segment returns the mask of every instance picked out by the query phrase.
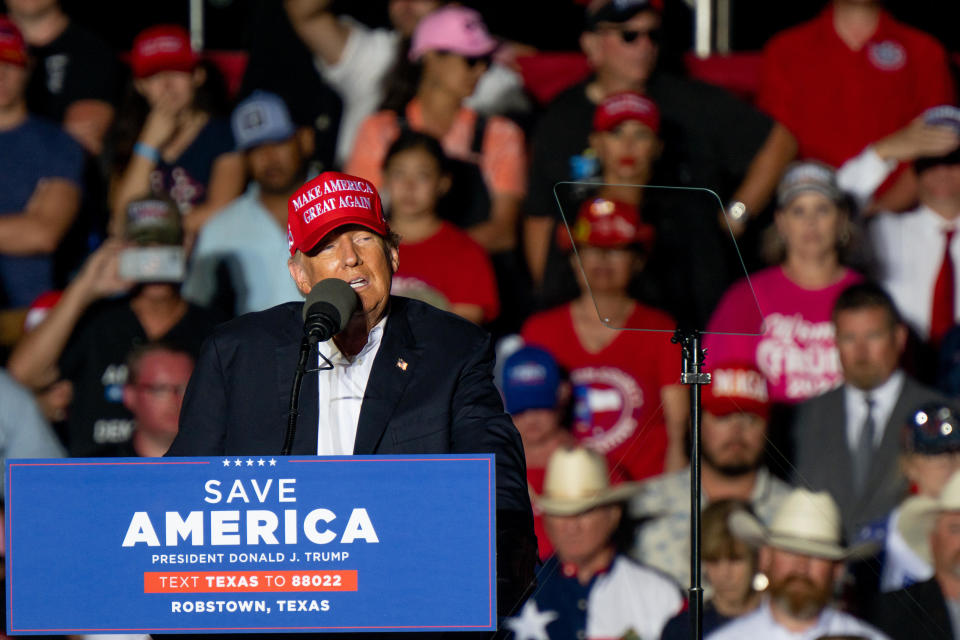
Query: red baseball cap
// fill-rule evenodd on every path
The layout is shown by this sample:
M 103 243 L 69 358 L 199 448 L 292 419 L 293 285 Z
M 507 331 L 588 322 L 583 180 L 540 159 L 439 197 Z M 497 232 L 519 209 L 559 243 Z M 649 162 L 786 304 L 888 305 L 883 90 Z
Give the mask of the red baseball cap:
M 753 364 L 739 363 L 732 363 L 716 367 L 710 371 L 712 378 L 710 384 L 702 387 L 702 408 L 716 416 L 724 416 L 734 413 L 753 413 L 764 419 L 769 417 L 770 405 L 767 384 L 764 376 Z
M 625 121 L 634 120 L 641 122 L 655 133 L 659 133 L 660 121 L 660 115 L 658 107 L 652 100 L 636 92 L 619 92 L 611 95 L 604 99 L 596 108 L 594 113 L 593 126 L 594 131 L 602 132 L 611 131 Z
M 653 226 L 642 221 L 637 206 L 619 201 L 598 197 L 586 201 L 581 205 L 575 222 L 571 230 L 574 242 L 578 245 L 586 245 L 604 248 L 618 248 L 637 243 L 648 250 L 652 246 L 656 231 Z M 557 226 L 557 243 L 560 249 L 567 251 L 571 249 L 570 235 L 564 226 Z
M 135 78 L 143 78 L 164 71 L 193 71 L 198 62 L 198 57 L 191 47 L 189 33 L 180 25 L 158 25 L 144 30 L 135 38 L 131 52 L 131 66 Z
M 378 193 L 374 185 L 368 180 L 340 172 L 327 171 L 306 183 L 288 200 L 288 243 L 291 256 L 298 250 L 306 252 L 312 249 L 330 232 L 343 225 L 361 225 L 384 237 L 390 234 Z
M 6 16 L 0 16 L 0 62 L 10 63 L 22 67 L 27 67 L 27 48 L 25 42 L 21 33 L 17 26 Z

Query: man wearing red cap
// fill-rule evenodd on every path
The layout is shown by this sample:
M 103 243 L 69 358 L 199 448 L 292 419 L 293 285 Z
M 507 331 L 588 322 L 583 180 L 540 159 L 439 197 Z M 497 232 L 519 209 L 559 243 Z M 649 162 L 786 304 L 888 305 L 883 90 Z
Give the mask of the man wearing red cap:
M 291 275 L 304 296 L 321 280 L 334 277 L 348 283 L 359 296 L 359 307 L 344 330 L 318 347 L 334 368 L 317 373 L 317 355 L 302 383 L 299 423 L 292 451 L 295 455 L 439 453 L 443 452 L 496 453 L 499 609 L 504 615 L 515 606 L 532 577 L 536 551 L 521 441 L 492 382 L 493 354 L 489 335 L 471 323 L 417 301 L 389 295 L 392 276 L 399 263 L 396 237 L 390 233 L 376 188 L 366 179 L 327 171 L 301 187 L 289 201 L 288 232 Z M 220 327 L 204 346 L 184 399 L 179 434 L 167 455 L 276 454 L 282 449 L 287 423 L 286 409 L 303 334 L 302 303 L 293 302 L 243 316 Z
M 747 501 L 763 522 L 769 522 L 790 488 L 786 483 L 772 475 L 762 462 L 770 408 L 767 385 L 763 374 L 751 365 L 730 362 L 711 369 L 712 383 L 703 387 L 703 411 L 701 445 L 703 506 L 726 498 Z M 646 521 L 637 531 L 635 554 L 639 560 L 668 574 L 685 586 L 690 584 L 690 466 L 681 470 L 659 476 L 645 483 L 630 505 L 631 516 Z

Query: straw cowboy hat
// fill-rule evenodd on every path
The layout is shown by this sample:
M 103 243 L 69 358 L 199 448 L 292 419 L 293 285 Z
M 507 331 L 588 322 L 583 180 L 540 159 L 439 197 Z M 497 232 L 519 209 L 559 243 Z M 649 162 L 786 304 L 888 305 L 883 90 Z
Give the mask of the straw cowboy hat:
M 839 510 L 833 498 L 826 492 L 812 492 L 802 488 L 793 490 L 785 499 L 768 527 L 764 526 L 757 518 L 744 511 L 738 511 L 730 514 L 729 525 L 733 535 L 754 546 L 766 545 L 798 554 L 831 560 L 857 559 L 870 556 L 877 547 L 872 543 L 859 544 L 847 549 L 842 543 L 842 526 Z
M 636 483 L 622 483 L 610 486 L 606 461 L 602 455 L 581 447 L 570 449 L 560 448 L 551 455 L 546 468 L 543 494 L 534 499 L 537 505 L 543 513 L 550 515 L 576 515 L 590 510 L 596 507 L 625 501 L 637 492 L 640 485 Z
M 903 502 L 897 524 L 898 530 L 909 547 L 921 558 L 932 566 L 932 556 L 929 544 L 930 535 L 934 527 L 938 515 L 943 512 L 952 511 L 960 511 L 960 472 L 955 472 L 947 482 L 938 497 L 918 496 L 911 497 Z

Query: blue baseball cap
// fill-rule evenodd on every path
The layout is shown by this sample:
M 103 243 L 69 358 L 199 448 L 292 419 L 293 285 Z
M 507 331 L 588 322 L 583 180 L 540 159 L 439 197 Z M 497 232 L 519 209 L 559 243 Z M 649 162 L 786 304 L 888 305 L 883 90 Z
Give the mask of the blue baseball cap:
M 231 118 L 231 127 L 238 151 L 244 151 L 263 144 L 279 142 L 290 139 L 296 131 L 287 107 L 282 98 L 272 93 L 258 90 L 254 92 L 236 107 Z
M 539 347 L 527 346 L 518 350 L 508 357 L 503 367 L 503 391 L 507 413 L 515 414 L 531 409 L 545 409 L 557 407 L 557 394 L 560 382 L 560 373 L 558 365 L 550 353 Z

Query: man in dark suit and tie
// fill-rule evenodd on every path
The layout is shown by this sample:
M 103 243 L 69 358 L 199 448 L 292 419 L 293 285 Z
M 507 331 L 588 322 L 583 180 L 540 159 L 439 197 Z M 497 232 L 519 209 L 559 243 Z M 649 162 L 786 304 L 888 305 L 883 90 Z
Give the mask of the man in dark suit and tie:
M 346 281 L 359 297 L 359 306 L 343 331 L 319 346 L 319 352 L 333 367 L 317 372 L 319 359 L 315 350 L 302 383 L 298 424 L 292 450 L 293 455 L 452 453 L 496 453 L 498 595 L 500 616 L 509 614 L 533 579 L 536 549 L 521 440 L 492 382 L 493 353 L 489 334 L 469 322 L 418 301 L 390 296 L 391 278 L 399 263 L 397 237 L 389 231 L 375 187 L 365 179 L 328 171 L 302 186 L 290 200 L 288 209 L 289 271 L 304 296 L 320 281 L 331 277 Z M 225 455 L 276 454 L 282 450 L 288 419 L 288 403 L 303 334 L 302 303 L 297 302 L 242 316 L 218 328 L 204 346 L 184 398 L 179 433 L 167 455 Z
M 806 401 L 799 406 L 793 432 L 796 443 L 796 466 L 794 483 L 811 489 L 828 491 L 839 506 L 847 539 L 854 539 L 860 527 L 882 518 L 906 496 L 907 484 L 898 464 L 902 428 L 913 411 L 923 403 L 943 399 L 934 391 L 923 386 L 900 370 L 898 364 L 906 342 L 907 331 L 893 302 L 884 290 L 874 284 L 864 283 L 850 286 L 838 297 L 833 313 L 837 346 L 845 381 L 841 387 Z

